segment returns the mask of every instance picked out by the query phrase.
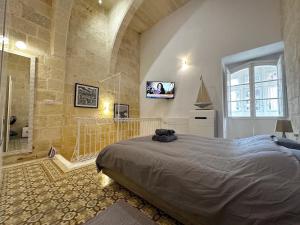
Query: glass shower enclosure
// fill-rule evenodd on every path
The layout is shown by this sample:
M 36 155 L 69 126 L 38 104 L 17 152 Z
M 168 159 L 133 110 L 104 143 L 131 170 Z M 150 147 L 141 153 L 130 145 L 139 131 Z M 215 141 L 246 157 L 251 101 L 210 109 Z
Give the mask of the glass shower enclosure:
M 5 101 L 6 91 L 6 86 L 4 81 L 3 80 L 2 72 L 4 57 L 4 46 L 7 39 L 7 38 L 5 34 L 5 27 L 7 0 L 0 0 L 0 181 L 2 177 L 2 169 L 1 171 L 2 165 L 2 164 L 3 142 L 5 133 L 4 132 L 4 121 L 3 119 L 5 106 L 4 108 Z

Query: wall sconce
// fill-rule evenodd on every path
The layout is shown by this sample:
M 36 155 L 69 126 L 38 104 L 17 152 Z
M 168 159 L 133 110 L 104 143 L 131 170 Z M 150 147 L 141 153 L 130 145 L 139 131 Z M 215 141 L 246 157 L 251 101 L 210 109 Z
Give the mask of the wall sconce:
M 104 113 L 107 114 L 109 113 L 109 106 L 110 106 L 109 102 L 105 102 L 104 105 Z
M 181 66 L 183 70 L 187 69 L 189 66 L 189 62 L 188 57 L 184 57 L 182 60 L 182 65 Z
M 16 47 L 22 50 L 27 49 L 27 45 L 22 41 L 17 41 L 15 44 Z
M 7 44 L 9 43 L 9 39 L 6 37 L 2 35 L 0 35 L 0 44 L 8 45 Z

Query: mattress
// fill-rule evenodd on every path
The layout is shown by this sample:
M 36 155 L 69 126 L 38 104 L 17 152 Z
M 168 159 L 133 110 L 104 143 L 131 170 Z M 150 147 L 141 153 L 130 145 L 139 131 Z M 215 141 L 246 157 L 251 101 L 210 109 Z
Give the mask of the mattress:
M 185 213 L 198 216 L 204 225 L 281 225 L 300 224 L 300 163 L 293 151 L 276 145 L 269 136 L 258 136 L 249 138 L 233 140 L 210 138 L 205 138 L 189 135 L 178 135 L 178 140 L 170 143 L 153 142 L 150 137 L 143 137 L 120 142 L 106 147 L 98 156 L 96 163 L 99 170 L 105 168 L 123 175 L 153 195 L 156 196 Z

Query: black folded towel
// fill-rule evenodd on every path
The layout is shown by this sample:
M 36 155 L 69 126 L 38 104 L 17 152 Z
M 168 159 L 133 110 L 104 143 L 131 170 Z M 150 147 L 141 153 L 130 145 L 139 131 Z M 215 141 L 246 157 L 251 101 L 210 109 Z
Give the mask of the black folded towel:
M 153 141 L 166 142 L 171 142 L 177 140 L 177 136 L 173 134 L 174 135 L 153 135 L 152 138 Z
M 175 131 L 174 130 L 164 129 L 156 129 L 155 134 L 159 136 L 165 135 L 169 136 L 175 134 Z

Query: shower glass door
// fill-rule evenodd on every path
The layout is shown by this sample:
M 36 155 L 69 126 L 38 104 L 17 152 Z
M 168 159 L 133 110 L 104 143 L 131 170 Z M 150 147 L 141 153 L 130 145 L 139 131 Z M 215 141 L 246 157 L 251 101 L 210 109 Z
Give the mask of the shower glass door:
M 5 129 L 4 128 L 5 126 L 3 117 L 4 115 L 6 91 L 6 82 L 4 82 L 2 74 L 3 63 L 4 53 L 4 46 L 6 43 L 7 39 L 5 35 L 5 28 L 6 8 L 6 0 L 0 0 L 0 179 L 1 181 L 2 173 L 2 169 L 1 171 L 2 163 L 2 155 L 4 143 L 3 141 L 4 139 L 4 135 L 6 135 Z

